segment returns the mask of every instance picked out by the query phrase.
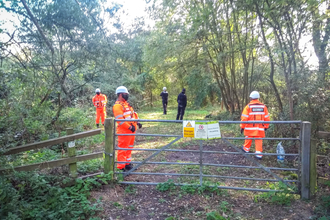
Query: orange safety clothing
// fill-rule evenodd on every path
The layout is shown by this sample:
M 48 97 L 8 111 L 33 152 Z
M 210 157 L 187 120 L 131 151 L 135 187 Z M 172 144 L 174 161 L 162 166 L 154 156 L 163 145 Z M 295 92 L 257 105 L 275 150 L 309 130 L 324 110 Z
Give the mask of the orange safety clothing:
M 102 108 L 97 108 L 96 111 L 96 124 L 100 124 L 99 123 L 101 117 L 101 122 L 104 126 L 104 121 L 106 117 L 106 108 L 104 107 Z
M 127 101 L 116 101 L 115 105 L 113 107 L 113 112 L 115 119 L 138 119 L 138 115 Z M 117 159 L 118 162 L 127 162 L 124 164 L 117 164 L 117 169 L 122 169 L 131 162 L 131 150 L 118 150 Z M 118 146 L 119 148 L 128 149 L 133 149 L 134 142 L 135 140 L 135 136 L 118 136 Z M 136 129 L 137 127 L 137 122 L 122 121 L 118 121 L 117 124 L 117 134 L 132 134 L 132 131 L 128 129 L 131 125 L 135 126 Z
M 102 94 L 97 95 L 97 93 L 92 99 L 93 103 L 95 107 L 100 108 L 106 107 L 107 102 L 107 98 L 106 95 Z
M 258 153 L 262 153 L 263 149 L 262 146 L 262 140 L 260 139 L 255 139 L 255 152 Z M 249 152 L 250 150 L 250 148 L 252 144 L 252 139 L 246 139 L 244 144 L 243 147 L 243 148 L 245 152 Z M 256 157 L 262 158 L 262 155 L 256 155 Z M 254 138 L 262 138 L 259 136 L 254 136 Z M 246 136 L 246 138 L 252 138 L 252 136 Z
M 106 117 L 106 109 L 107 99 L 106 95 L 102 94 L 97 95 L 97 93 L 92 99 L 93 103 L 96 108 L 96 124 L 100 124 L 99 123 L 101 117 L 101 123 L 104 124 L 104 121 Z
M 270 121 L 270 119 L 267 107 L 262 103 L 258 101 L 260 100 L 255 99 L 250 102 L 244 109 L 241 115 L 241 121 L 252 121 L 250 122 L 257 121 Z M 261 138 L 265 137 L 265 127 L 266 129 L 270 126 L 267 124 L 252 123 L 250 124 L 240 124 L 240 127 L 244 129 L 244 134 L 246 138 L 250 138 L 254 137 L 257 138 Z M 252 143 L 252 139 L 246 139 L 243 148 L 246 152 L 249 152 Z M 261 153 L 262 151 L 262 140 L 258 139 L 260 140 L 255 140 L 256 149 L 256 153 Z M 260 158 L 263 156 L 261 155 L 255 155 Z

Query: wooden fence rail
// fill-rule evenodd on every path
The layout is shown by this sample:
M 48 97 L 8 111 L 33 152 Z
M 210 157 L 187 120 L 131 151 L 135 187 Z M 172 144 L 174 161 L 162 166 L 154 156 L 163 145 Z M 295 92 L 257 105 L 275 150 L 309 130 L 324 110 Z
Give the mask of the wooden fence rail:
M 77 162 L 101 158 L 106 155 L 104 163 L 104 167 L 105 173 L 109 173 L 113 168 L 113 159 L 111 154 L 102 152 L 99 152 L 76 156 L 76 148 L 74 142 L 70 146 L 69 142 L 79 139 L 96 135 L 101 134 L 102 130 L 99 129 L 73 134 L 73 129 L 68 127 L 67 131 L 67 135 L 63 137 L 25 145 L 8 149 L 3 155 L 9 155 L 40 148 L 51 146 L 58 144 L 64 143 L 68 143 L 68 153 L 69 157 L 66 158 L 27 165 L 9 168 L 0 168 L 0 174 L 5 174 L 14 171 L 32 171 L 38 169 L 52 168 L 57 167 L 68 164 L 69 165 L 70 175 L 73 177 L 77 177 Z M 113 143 L 112 138 L 108 135 L 112 134 L 113 128 L 113 119 L 106 119 L 105 134 L 107 140 L 105 144 L 112 147 Z M 105 146 L 105 149 L 109 149 L 109 146 Z
M 21 146 L 8 149 L 4 154 L 5 155 L 9 155 L 18 153 L 31 150 L 33 149 L 37 149 L 62 143 L 70 141 L 96 135 L 101 133 L 101 129 L 97 129 L 95 130 L 94 130 L 83 132 L 76 134 L 69 135 L 54 139 L 44 141 L 36 143 L 33 143 Z
M 56 160 L 51 161 L 47 161 L 40 163 L 33 164 L 15 167 L 14 168 L 10 168 L 0 169 L 0 174 L 1 174 L 15 170 L 16 171 L 32 171 L 37 169 L 41 169 L 58 167 L 63 165 L 70 164 L 83 161 L 99 158 L 103 157 L 103 152 L 98 152 L 94 153 L 82 155 Z

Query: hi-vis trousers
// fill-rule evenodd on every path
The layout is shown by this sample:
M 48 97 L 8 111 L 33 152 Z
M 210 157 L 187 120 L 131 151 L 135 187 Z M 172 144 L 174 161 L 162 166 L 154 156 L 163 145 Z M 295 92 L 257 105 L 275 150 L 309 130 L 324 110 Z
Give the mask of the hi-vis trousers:
M 260 139 L 255 139 L 255 153 L 262 153 L 263 150 L 262 145 L 262 140 Z M 243 148 L 245 152 L 249 152 L 250 150 L 250 148 L 252 143 L 252 139 L 245 139 L 245 144 L 244 142 Z M 263 137 L 257 136 L 246 136 L 246 138 L 261 138 Z M 262 158 L 262 155 L 256 155 L 256 157 L 261 158 Z
M 106 117 L 106 108 L 104 107 L 102 108 L 96 108 L 96 124 L 100 124 L 99 123 L 101 117 L 101 122 L 104 126 L 104 121 Z
M 131 161 L 131 151 L 133 150 L 118 150 L 117 159 L 118 162 L 122 162 L 126 162 L 125 164 L 123 163 L 120 164 L 118 163 L 116 168 L 121 169 L 125 168 L 125 165 L 128 165 Z M 135 136 L 118 136 L 118 147 L 121 148 L 129 149 L 133 149 L 135 138 Z M 132 134 L 131 132 L 130 134 Z

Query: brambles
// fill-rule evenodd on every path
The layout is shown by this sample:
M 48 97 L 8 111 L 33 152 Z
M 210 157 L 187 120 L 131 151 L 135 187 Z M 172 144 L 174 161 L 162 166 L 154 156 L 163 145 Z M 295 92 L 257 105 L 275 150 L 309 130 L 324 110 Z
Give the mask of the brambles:
M 2 186 L 0 190 L 0 219 L 75 219 L 79 218 L 82 219 L 95 215 L 96 212 L 101 210 L 100 205 L 101 201 L 99 199 L 93 202 L 89 201 L 90 191 L 92 189 L 108 183 L 111 178 L 110 174 L 99 175 L 98 179 L 92 178 L 84 180 L 80 179 L 75 180 L 68 178 L 64 178 L 47 175 L 42 175 L 32 172 L 21 172 L 12 174 L 10 177 L 0 176 L 0 185 Z M 66 187 L 63 188 L 63 185 L 67 185 L 70 181 L 74 181 L 72 186 Z

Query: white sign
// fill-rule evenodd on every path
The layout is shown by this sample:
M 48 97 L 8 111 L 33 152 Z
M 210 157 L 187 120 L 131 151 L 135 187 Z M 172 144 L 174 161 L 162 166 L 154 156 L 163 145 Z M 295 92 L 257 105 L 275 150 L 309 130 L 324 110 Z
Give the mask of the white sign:
M 69 143 L 68 141 L 68 146 L 69 148 L 74 147 L 75 147 L 75 141 L 70 141 Z
M 198 139 L 207 139 L 208 135 L 207 128 L 207 122 L 195 122 L 195 138 Z
M 221 135 L 219 123 L 216 121 L 211 121 L 213 122 L 208 122 L 207 128 L 208 138 L 211 139 L 217 139 L 221 138 Z

